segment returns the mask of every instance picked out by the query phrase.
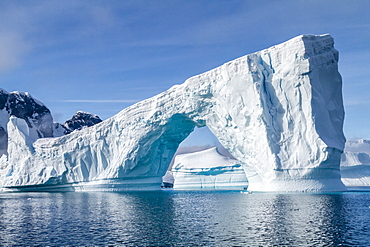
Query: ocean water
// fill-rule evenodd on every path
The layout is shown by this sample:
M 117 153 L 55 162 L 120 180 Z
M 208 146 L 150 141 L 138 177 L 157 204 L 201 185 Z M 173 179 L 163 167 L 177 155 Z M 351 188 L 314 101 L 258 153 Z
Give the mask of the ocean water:
M 370 193 L 301 194 L 285 194 L 259 193 L 245 194 L 238 191 L 169 191 L 119 193 L 95 192 L 83 193 L 24 193 L 0 194 L 0 245 L 53 246 L 94 246 L 98 245 L 125 246 L 370 246 Z

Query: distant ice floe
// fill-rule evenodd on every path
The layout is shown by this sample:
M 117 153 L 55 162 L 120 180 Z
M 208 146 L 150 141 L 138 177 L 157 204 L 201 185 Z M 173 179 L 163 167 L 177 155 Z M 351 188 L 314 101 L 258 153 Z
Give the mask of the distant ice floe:
M 193 153 L 177 155 L 175 158 L 174 164 L 172 168 L 172 172 L 174 180 L 173 184 L 175 189 L 245 189 L 248 185 L 246 175 L 241 164 L 237 160 L 221 155 L 217 150 L 217 146 L 209 149 Z
M 351 190 L 370 190 L 370 140 L 359 139 L 361 140 L 357 140 L 347 141 L 344 152 L 342 155 L 341 166 L 341 174 L 343 183 Z

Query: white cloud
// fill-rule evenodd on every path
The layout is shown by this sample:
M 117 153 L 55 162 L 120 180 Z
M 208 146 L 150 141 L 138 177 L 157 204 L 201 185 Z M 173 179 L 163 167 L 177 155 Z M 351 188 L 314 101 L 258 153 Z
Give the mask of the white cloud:
M 25 54 L 31 49 L 30 45 L 26 43 L 20 35 L 15 33 L 0 33 L 0 73 L 8 72 L 22 64 L 22 60 Z
M 344 105 L 347 107 L 355 106 L 359 106 L 361 105 L 365 106 L 370 104 L 370 100 L 366 99 L 347 99 L 349 100 L 344 100 Z
M 59 102 L 76 103 L 135 103 L 141 100 L 138 99 L 134 99 L 122 100 L 89 100 L 81 99 L 83 100 L 77 99 L 74 99 L 70 100 L 62 100 Z

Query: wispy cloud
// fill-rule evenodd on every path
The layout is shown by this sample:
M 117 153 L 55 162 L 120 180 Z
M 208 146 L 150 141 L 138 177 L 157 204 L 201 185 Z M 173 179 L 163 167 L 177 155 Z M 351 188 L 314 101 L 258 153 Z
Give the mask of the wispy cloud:
M 0 73 L 9 71 L 21 65 L 23 56 L 31 49 L 30 45 L 25 42 L 23 38 L 19 34 L 15 33 L 0 33 Z
M 97 100 L 79 99 L 74 99 L 70 100 L 61 100 L 58 102 L 75 103 L 135 103 L 139 101 L 140 101 L 140 99 L 136 99 L 118 100 Z
M 358 106 L 362 105 L 365 106 L 370 104 L 370 100 L 345 100 L 344 103 L 345 106 L 348 107 L 354 106 Z

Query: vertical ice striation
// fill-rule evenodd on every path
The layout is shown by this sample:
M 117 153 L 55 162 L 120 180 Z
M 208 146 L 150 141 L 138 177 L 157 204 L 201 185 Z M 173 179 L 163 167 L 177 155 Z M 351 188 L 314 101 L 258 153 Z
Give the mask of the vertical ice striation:
M 339 163 L 345 140 L 342 129 L 344 116 L 341 88 L 341 77 L 338 71 L 338 53 L 333 46 L 333 38 L 329 35 L 301 35 L 281 44 L 234 60 L 212 70 L 191 78 L 180 85 L 176 85 L 160 94 L 123 110 L 113 117 L 91 127 L 57 138 L 41 138 L 31 144 L 20 135 L 25 132 L 20 121 L 11 121 L 12 134 L 9 140 L 14 143 L 8 148 L 9 158 L 1 180 L 4 187 L 31 185 L 49 183 L 78 183 L 77 189 L 93 189 L 124 190 L 138 187 L 147 188 L 159 187 L 161 181 L 179 144 L 192 132 L 195 126 L 201 127 L 207 125 L 222 144 L 244 166 L 249 182 L 249 189 L 257 191 L 340 191 L 346 189 L 340 179 Z

